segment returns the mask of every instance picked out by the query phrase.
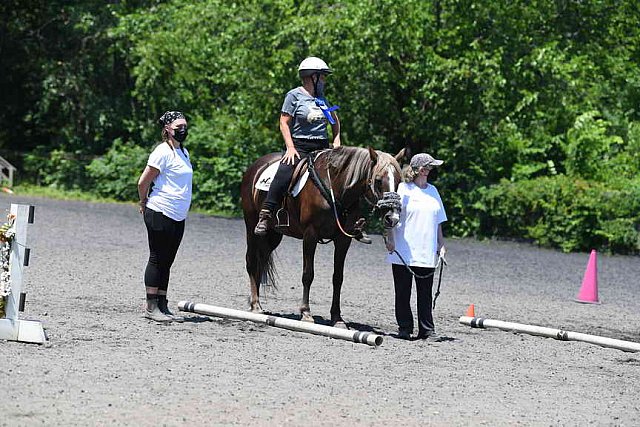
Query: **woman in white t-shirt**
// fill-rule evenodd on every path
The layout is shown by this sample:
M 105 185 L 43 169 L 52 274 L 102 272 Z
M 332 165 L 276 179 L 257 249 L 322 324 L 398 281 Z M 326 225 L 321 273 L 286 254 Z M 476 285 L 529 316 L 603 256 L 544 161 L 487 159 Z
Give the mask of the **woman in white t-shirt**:
M 413 332 L 413 317 L 410 304 L 413 277 L 415 277 L 417 293 L 418 329 L 418 338 L 423 339 L 435 334 L 432 312 L 432 293 L 433 277 L 439 256 L 444 257 L 445 248 L 441 224 L 447 219 L 441 198 L 435 186 L 428 183 L 429 172 L 435 167 L 443 164 L 443 160 L 437 160 L 423 152 L 412 157 L 409 168 L 405 172 L 404 180 L 397 189 L 402 201 L 402 209 L 398 225 L 390 231 L 386 237 L 386 245 L 388 250 L 387 261 L 392 264 L 395 292 L 395 307 L 396 319 L 399 327 L 398 338 L 410 339 Z
M 162 126 L 162 143 L 155 148 L 149 157 L 147 165 L 138 181 L 138 190 L 140 202 L 140 211 L 143 215 L 148 234 L 150 253 L 144 276 L 147 304 L 144 317 L 159 322 L 182 321 L 182 317 L 173 314 L 168 308 L 167 297 L 170 270 L 183 236 L 186 217 L 190 206 L 192 194 L 192 179 L 193 171 L 188 152 L 182 145 L 188 135 L 187 122 L 183 113 L 176 111 L 166 111 L 157 122 Z M 154 187 L 149 192 L 152 182 Z

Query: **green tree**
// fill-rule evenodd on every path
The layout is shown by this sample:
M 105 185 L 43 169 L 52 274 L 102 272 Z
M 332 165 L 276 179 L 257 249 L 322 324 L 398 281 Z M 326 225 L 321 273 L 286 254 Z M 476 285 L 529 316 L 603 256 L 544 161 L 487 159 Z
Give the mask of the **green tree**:
M 622 216 L 632 205 L 624 197 L 598 198 L 625 205 L 604 208 L 601 203 L 568 203 L 567 193 L 587 186 L 590 196 L 609 189 L 635 188 L 639 167 L 640 15 L 636 1 L 550 0 L 481 2 L 472 0 L 380 1 L 363 0 L 311 2 L 295 0 L 120 1 L 79 3 L 30 1 L 17 13 L 22 4 L 9 0 L 0 48 L 4 51 L 24 37 L 25 43 L 2 59 L 1 86 L 9 89 L 11 104 L 2 117 L 17 124 L 32 176 L 47 184 L 69 187 L 86 186 L 124 198 L 136 177 L 121 180 L 110 178 L 108 163 L 123 160 L 117 138 L 148 152 L 160 136 L 155 120 L 165 109 L 185 110 L 192 128 L 188 144 L 194 163 L 194 202 L 205 208 L 238 212 L 239 180 L 243 170 L 260 155 L 283 148 L 276 122 L 285 92 L 298 84 L 296 66 L 306 55 L 322 56 L 335 71 L 328 81 L 328 100 L 340 106 L 344 143 L 395 152 L 407 145 L 413 152 L 427 151 L 447 161 L 437 181 L 452 219 L 448 233 L 516 235 L 521 232 L 543 244 L 556 245 L 579 224 L 590 224 L 595 243 L 632 250 L 635 224 Z M 534 206 L 544 215 L 572 218 L 592 218 L 537 229 L 554 234 L 547 238 L 522 225 L 518 202 L 538 185 L 552 201 Z M 511 212 L 508 228 L 483 226 L 494 209 L 500 218 Z M 0 149 L 19 147 L 16 141 L 7 129 L 0 130 Z M 589 239 L 572 237 L 566 248 L 582 248 Z

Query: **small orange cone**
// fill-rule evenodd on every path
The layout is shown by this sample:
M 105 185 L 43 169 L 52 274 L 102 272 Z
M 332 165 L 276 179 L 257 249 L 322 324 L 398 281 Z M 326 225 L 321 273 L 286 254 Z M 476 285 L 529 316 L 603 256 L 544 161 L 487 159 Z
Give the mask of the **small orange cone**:
M 596 250 L 592 250 L 589 259 L 578 296 L 576 297 L 576 301 L 582 303 L 599 304 L 598 294 L 597 271 L 597 255 Z
M 1 190 L 6 193 L 10 194 L 14 194 L 14 193 L 10 188 L 6 187 L 2 187 L 2 189 Z
M 470 317 L 475 317 L 475 308 L 474 304 L 470 304 L 466 311 L 465 316 Z

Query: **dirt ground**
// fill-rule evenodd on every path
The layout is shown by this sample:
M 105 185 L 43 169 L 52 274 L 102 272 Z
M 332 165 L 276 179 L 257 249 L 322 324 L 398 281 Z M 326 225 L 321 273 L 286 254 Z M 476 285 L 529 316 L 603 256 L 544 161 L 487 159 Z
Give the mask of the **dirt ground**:
M 588 259 L 587 253 L 566 254 L 517 243 L 450 239 L 447 244 L 449 265 L 444 271 L 442 290 L 434 315 L 440 341 L 404 341 L 395 339 L 392 280 L 381 237 L 374 236 L 374 245 L 353 244 L 348 256 L 342 298 L 343 316 L 351 326 L 385 334 L 384 343 L 378 348 L 250 323 L 193 316 L 189 322 L 164 326 L 150 323 L 141 316 L 144 299 L 142 275 L 148 253 L 144 223 L 133 205 L 57 201 L 0 195 L 0 214 L 13 202 L 36 205 L 35 222 L 30 228 L 31 261 L 26 273 L 27 306 L 23 318 L 42 319 L 51 342 L 43 346 L 0 341 L 0 426 L 40 425 L 351 425 L 640 425 L 640 355 L 578 342 L 567 342 L 499 331 L 472 329 L 457 322 L 470 303 L 475 303 L 476 314 L 487 318 L 546 326 L 640 342 L 640 257 L 599 255 L 600 306 L 574 303 Z M 173 272 L 169 294 L 171 305 L 187 300 L 240 309 L 248 308 L 248 281 L 244 269 L 244 225 L 242 220 L 191 214 Z M 285 239 L 278 251 L 279 290 L 268 292 L 263 301 L 264 309 L 285 315 L 296 314 L 301 294 L 301 241 Z M 311 299 L 313 315 L 328 318 L 331 301 L 332 247 L 328 245 L 319 247 Z

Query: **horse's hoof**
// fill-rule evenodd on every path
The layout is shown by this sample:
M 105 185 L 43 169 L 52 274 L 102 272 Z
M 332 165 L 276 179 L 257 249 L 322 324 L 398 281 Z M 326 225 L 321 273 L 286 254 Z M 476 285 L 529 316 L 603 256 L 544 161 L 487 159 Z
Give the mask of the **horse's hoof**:
M 263 312 L 263 310 L 259 303 L 251 306 L 250 311 L 253 313 L 262 314 Z
M 302 316 L 301 321 L 311 323 L 315 323 L 315 321 L 313 317 L 309 314 L 302 314 Z
M 349 329 L 347 325 L 343 320 L 339 320 L 339 321 L 334 322 L 333 327 L 335 327 L 341 329 L 349 330 Z

